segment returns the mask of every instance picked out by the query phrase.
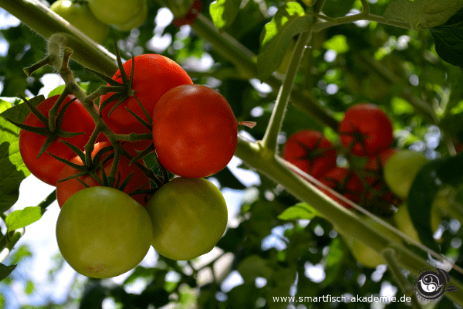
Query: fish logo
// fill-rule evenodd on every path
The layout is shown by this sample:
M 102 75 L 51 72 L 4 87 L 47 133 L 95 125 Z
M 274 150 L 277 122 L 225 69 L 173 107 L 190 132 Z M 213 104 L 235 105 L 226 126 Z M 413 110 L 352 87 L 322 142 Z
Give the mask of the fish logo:
M 451 285 L 448 285 L 450 278 L 449 274 L 445 271 L 439 268 L 435 268 L 437 271 L 427 270 L 422 272 L 419 276 L 416 281 L 416 285 L 415 290 L 418 296 L 422 297 L 423 299 L 430 300 L 438 299 L 440 297 L 446 292 L 457 291 L 457 288 Z

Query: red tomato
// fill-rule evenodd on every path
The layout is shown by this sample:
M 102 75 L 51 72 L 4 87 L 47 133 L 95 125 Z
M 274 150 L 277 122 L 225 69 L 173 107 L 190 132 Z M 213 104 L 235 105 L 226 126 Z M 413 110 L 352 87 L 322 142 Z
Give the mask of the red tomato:
M 134 57 L 135 64 L 132 88 L 150 117 L 153 113 L 154 108 L 161 96 L 169 90 L 177 86 L 187 84 L 193 84 L 187 73 L 174 61 L 161 55 L 153 54 L 145 54 Z M 102 111 L 102 116 L 104 120 L 113 132 L 120 134 L 141 133 L 149 133 L 149 130 L 136 120 L 126 109 L 127 108 L 146 121 L 148 121 L 139 104 L 134 96 L 130 96 L 114 109 L 108 117 L 109 112 L 118 100 L 111 101 Z M 132 67 L 132 60 L 129 60 L 122 65 L 130 80 L 130 74 Z M 119 69 L 112 78 L 116 81 L 122 82 Z M 115 93 L 109 93 L 101 97 L 100 104 L 113 95 Z
M 335 190 L 342 195 L 352 201 L 356 203 L 360 203 L 364 191 L 364 187 L 362 181 L 356 173 L 347 169 L 347 168 L 336 167 L 330 171 L 322 177 L 321 182 L 327 186 Z M 347 208 L 351 208 L 351 206 L 341 201 L 326 190 L 321 188 L 322 191 L 345 207 Z
M 145 175 L 143 171 L 134 164 L 129 165 L 130 160 L 124 156 L 121 156 L 116 174 L 117 179 L 116 183 L 122 184 L 127 177 L 132 173 L 129 182 L 123 191 L 128 194 L 142 187 L 145 189 L 149 189 L 149 178 Z M 86 188 L 80 181 L 74 178 L 68 180 L 57 182 L 57 199 L 60 209 L 69 198 L 75 193 Z M 80 172 L 67 164 L 59 175 L 59 179 L 65 179 Z M 101 186 L 99 182 L 90 175 L 79 176 L 80 180 L 88 185 L 88 187 Z M 137 194 L 135 195 L 131 195 L 137 202 L 144 206 L 145 206 L 149 196 L 146 194 Z M 92 154 L 92 158 L 103 148 L 111 145 L 110 142 L 103 142 L 95 144 Z M 112 158 L 103 164 L 106 175 L 109 175 L 112 164 Z M 83 165 L 83 163 L 79 156 L 75 156 L 71 161 L 73 164 Z M 113 150 L 101 156 L 100 162 L 104 160 Z M 97 173 L 100 179 L 102 175 L 101 169 L 99 169 Z
M 47 136 L 41 135 L 27 131 L 21 130 L 19 136 L 19 148 L 21 156 L 26 166 L 34 176 L 50 185 L 56 186 L 59 174 L 65 164 L 57 160 L 47 153 L 48 152 L 61 158 L 69 160 L 76 155 L 73 151 L 59 140 L 64 140 L 82 149 L 87 142 L 95 126 L 93 120 L 81 102 L 76 100 L 69 105 L 64 115 L 60 129 L 69 132 L 84 132 L 84 134 L 79 135 L 69 138 L 56 138 L 43 154 L 38 159 L 37 156 L 43 144 L 45 143 Z M 48 112 L 52 108 L 59 97 L 58 95 L 45 99 L 36 107 L 44 116 L 48 117 Z M 42 128 L 46 127 L 31 111 L 26 118 L 23 124 L 34 127 Z M 74 98 L 74 96 L 68 95 L 62 104 L 60 110 L 68 102 Z
M 200 85 L 183 85 L 170 90 L 161 98 L 153 113 L 153 135 L 154 145 L 160 162 L 166 169 L 177 175 L 190 178 L 197 178 L 206 177 L 218 172 L 224 168 L 234 155 L 237 144 L 237 123 L 232 110 L 225 98 L 216 91 L 208 87 Z
M 341 136 L 341 143 L 347 148 L 351 147 L 352 153 L 358 156 L 369 156 L 374 155 L 383 149 L 389 148 L 393 140 L 393 131 L 391 122 L 386 113 L 373 104 L 359 104 L 352 107 L 347 110 L 343 119 L 340 123 L 338 131 Z
M 286 143 L 283 150 L 283 158 L 307 173 L 318 179 L 336 166 L 336 151 L 333 147 L 332 143 L 320 132 L 312 130 L 303 130 L 291 136 Z

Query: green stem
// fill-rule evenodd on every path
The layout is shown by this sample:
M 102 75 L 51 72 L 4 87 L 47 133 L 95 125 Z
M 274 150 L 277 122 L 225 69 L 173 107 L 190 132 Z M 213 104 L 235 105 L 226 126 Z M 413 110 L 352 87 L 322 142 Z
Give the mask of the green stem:
M 395 251 L 391 248 L 387 248 L 382 252 L 382 256 L 388 265 L 389 269 L 391 272 L 395 280 L 406 297 L 410 297 L 411 301 L 411 305 L 413 309 L 420 309 L 422 308 L 418 301 L 417 297 L 411 284 L 403 274 L 397 262 L 395 255 Z
M 94 69 L 107 74 L 111 75 L 118 69 L 115 65 L 115 57 L 100 45 L 98 45 L 74 27 L 65 21 L 43 5 L 37 0 L 0 0 L 0 6 L 43 37 L 47 39 L 52 35 L 56 33 L 64 33 L 71 36 L 66 45 L 70 47 L 75 51 L 75 60 L 84 66 Z
M 302 33 L 299 37 L 291 58 L 290 63 L 286 72 L 284 81 L 281 87 L 271 116 L 270 121 L 262 141 L 262 146 L 275 154 L 277 151 L 277 138 L 282 126 L 283 121 L 293 86 L 295 77 L 301 60 L 303 56 L 305 48 L 309 42 L 311 38 L 312 31 L 310 29 L 306 32 Z
M 294 173 L 285 165 L 284 160 L 268 152 L 259 142 L 255 143 L 250 143 L 239 140 L 236 152 L 236 156 L 242 159 L 244 163 L 265 175 L 272 180 L 280 184 L 291 194 L 300 200 L 309 204 L 334 225 L 335 229 L 342 234 L 348 235 L 368 246 L 379 253 L 389 247 L 393 247 L 397 255 L 397 261 L 403 267 L 413 273 L 418 273 L 421 268 L 430 266 L 427 261 L 419 257 L 401 245 L 391 240 L 368 225 L 363 222 L 361 218 L 345 208 L 334 202 L 322 192 L 311 184 L 305 181 Z M 446 293 L 445 296 L 459 304 L 463 304 L 463 293 Z M 455 286 L 459 291 L 463 291 L 463 285 L 451 277 L 450 284 Z
M 11 251 L 16 244 L 22 236 L 24 234 L 25 230 L 24 228 L 20 228 L 10 233 L 12 233 L 12 235 L 4 248 L 0 252 L 0 263 L 4 261 Z

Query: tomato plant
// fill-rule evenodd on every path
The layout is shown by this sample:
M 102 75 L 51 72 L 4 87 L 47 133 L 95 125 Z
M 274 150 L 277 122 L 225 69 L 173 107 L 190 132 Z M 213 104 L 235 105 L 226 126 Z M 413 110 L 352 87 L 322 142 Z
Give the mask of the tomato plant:
M 102 43 L 109 33 L 109 25 L 103 23 L 95 17 L 86 2 L 80 2 L 69 0 L 60 0 L 55 2 L 51 5 L 50 9 L 62 17 L 97 43 Z
M 147 122 L 149 122 L 138 102 L 137 97 L 149 116 L 152 116 L 154 108 L 163 94 L 174 87 L 185 84 L 193 84 L 187 73 L 174 61 L 164 56 L 155 54 L 147 54 L 134 57 L 133 61 L 129 60 L 123 64 L 124 70 L 129 78 L 131 73 L 133 62 L 135 67 L 132 88 L 137 98 L 130 96 L 114 108 L 118 100 L 111 99 L 112 93 L 107 94 L 101 97 L 100 105 L 108 99 L 110 103 L 102 109 L 102 116 L 104 120 L 115 133 L 125 134 L 136 133 L 147 133 L 150 131 L 126 110 L 127 108 Z M 113 76 L 113 80 L 120 82 L 122 81 L 119 69 Z
M 70 159 L 75 156 L 74 152 L 59 140 L 61 139 L 81 148 L 85 145 L 94 129 L 95 125 L 92 119 L 80 101 L 74 100 L 67 108 L 62 118 L 60 128 L 55 132 L 65 131 L 84 134 L 71 137 L 56 137 L 44 153 L 37 157 L 43 145 L 47 139 L 47 135 L 42 135 L 24 130 L 20 130 L 19 141 L 19 149 L 22 158 L 27 168 L 39 179 L 51 185 L 55 186 L 59 178 L 59 174 L 65 164 L 52 157 L 49 153 L 64 159 Z M 58 94 L 47 99 L 38 104 L 37 108 L 41 114 L 47 117 L 50 110 L 54 105 L 60 96 Z M 30 111 L 23 124 L 38 128 L 45 128 L 45 124 L 34 114 Z M 60 112 L 64 105 L 75 98 L 69 94 L 60 106 Z
M 195 258 L 212 250 L 223 234 L 227 225 L 228 217 L 228 210 L 223 195 L 217 187 L 206 179 L 198 178 L 185 178 L 179 177 L 162 186 L 148 202 L 146 208 L 151 218 L 153 226 L 153 247 L 160 254 L 168 258 L 176 260 L 187 260 Z
M 291 135 L 284 146 L 282 154 L 284 159 L 295 165 L 303 171 L 318 179 L 336 166 L 336 151 L 330 141 L 320 132 L 312 130 L 304 130 Z
M 117 276 L 130 270 L 140 263 L 146 255 L 151 244 L 152 236 L 152 224 L 148 214 L 144 208 L 127 194 L 114 188 L 104 187 L 91 187 L 80 191 L 69 198 L 59 215 L 56 228 L 56 236 L 60 251 L 67 262 L 79 273 L 92 278 L 107 278 Z
M 422 166 L 430 161 L 422 153 L 410 150 L 400 150 L 391 156 L 386 162 L 384 166 L 384 179 L 392 191 L 400 197 L 406 199 L 416 175 Z
M 172 89 L 162 96 L 153 112 L 153 138 L 156 151 L 159 160 L 166 169 L 179 176 L 194 178 L 199 178 L 209 176 L 218 172 L 226 166 L 234 155 L 237 144 L 237 122 L 230 106 L 225 98 L 218 92 L 208 87 L 201 85 L 183 85 Z
M 358 156 L 371 156 L 384 149 L 389 148 L 393 140 L 392 124 L 389 118 L 380 108 L 373 104 L 357 104 L 347 110 L 342 120 L 339 125 L 338 131 L 341 136 L 341 143 L 345 146 L 343 147 L 351 148 L 352 153 Z
M 114 25 L 123 24 L 127 23 L 136 18 L 138 14 L 142 13 L 146 5 L 146 0 L 133 0 L 135 1 L 127 0 L 89 0 L 88 3 L 91 10 L 95 16 L 97 18 L 102 22 L 109 25 Z
M 88 172 L 95 172 L 92 174 L 87 174 L 74 178 L 68 178 L 81 172 L 67 164 L 61 171 L 59 175 L 60 180 L 57 184 L 56 194 L 58 203 L 61 209 L 69 198 L 77 192 L 87 187 L 102 186 L 102 171 L 99 163 L 102 164 L 106 175 L 109 175 L 113 161 L 113 159 L 105 160 L 113 151 L 109 151 L 101 155 L 100 159 L 94 166 L 95 170 Z M 126 156 L 121 156 L 117 167 L 116 176 L 117 179 L 114 185 L 122 185 L 129 176 L 130 178 L 122 192 L 130 194 L 139 189 L 149 189 L 150 180 L 141 169 L 134 164 L 130 164 L 130 160 Z M 94 145 L 94 149 L 92 153 L 92 159 L 103 149 L 111 145 L 109 142 L 101 142 Z M 145 193 L 131 195 L 135 200 L 143 206 L 145 206 L 149 196 Z M 72 164 L 82 165 L 84 164 L 79 156 L 75 156 L 71 161 Z M 126 147 L 128 151 L 131 150 Z

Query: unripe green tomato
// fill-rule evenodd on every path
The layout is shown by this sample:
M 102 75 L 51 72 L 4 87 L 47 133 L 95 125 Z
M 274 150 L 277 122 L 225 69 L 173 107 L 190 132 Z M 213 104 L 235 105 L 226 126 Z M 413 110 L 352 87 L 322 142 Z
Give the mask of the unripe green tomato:
M 418 172 L 422 166 L 430 161 L 421 153 L 410 150 L 399 150 L 388 159 L 384 165 L 384 180 L 391 190 L 394 193 L 398 196 L 403 199 L 407 198 L 412 184 Z
M 89 0 L 88 3 L 91 10 L 97 19 L 106 24 L 111 25 L 122 25 L 127 23 L 134 19 L 141 12 L 143 8 L 146 4 L 146 0 Z
M 218 242 L 225 230 L 228 218 L 228 213 L 224 197 L 216 186 L 204 178 L 186 178 L 178 177 L 159 188 L 148 202 L 146 208 L 151 218 L 153 226 L 153 247 L 158 253 L 168 258 L 176 260 L 188 260 L 209 252 Z
M 395 224 L 398 229 L 408 236 L 417 241 L 420 242 L 419 236 L 417 231 L 412 223 L 407 204 L 403 203 L 402 205 L 398 206 L 398 211 L 394 214 L 393 219 Z M 431 228 L 434 233 L 437 229 L 441 220 L 440 213 L 439 215 L 438 207 L 436 207 L 436 202 L 439 203 L 438 198 L 434 201 L 431 212 Z
M 139 12 L 134 18 L 122 24 L 114 24 L 115 28 L 121 31 L 129 31 L 141 25 L 146 19 L 148 15 L 148 6 L 146 1 L 144 1 L 144 3 Z
M 380 254 L 373 249 L 361 242 L 354 239 L 354 238 L 347 236 L 347 243 L 354 258 L 363 265 L 370 268 L 374 268 L 381 264 L 385 264 L 386 263 Z M 380 233 L 387 237 L 400 243 L 402 241 L 400 237 L 382 225 L 370 218 L 367 218 L 363 221 L 375 229 Z
M 98 43 L 102 43 L 107 36 L 109 31 L 109 26 L 103 23 L 96 18 L 93 14 L 89 7 L 88 3 L 83 3 L 73 2 L 69 0 L 60 0 L 55 2 L 51 5 L 50 9 L 59 15 L 93 40 Z
M 141 262 L 149 250 L 152 240 L 153 231 L 151 221 L 147 211 L 126 193 L 110 187 L 96 186 L 79 191 L 70 197 L 65 203 L 59 215 L 56 228 L 57 241 L 61 253 L 70 266 L 83 275 L 94 278 L 107 278 L 117 276 L 130 270 Z

